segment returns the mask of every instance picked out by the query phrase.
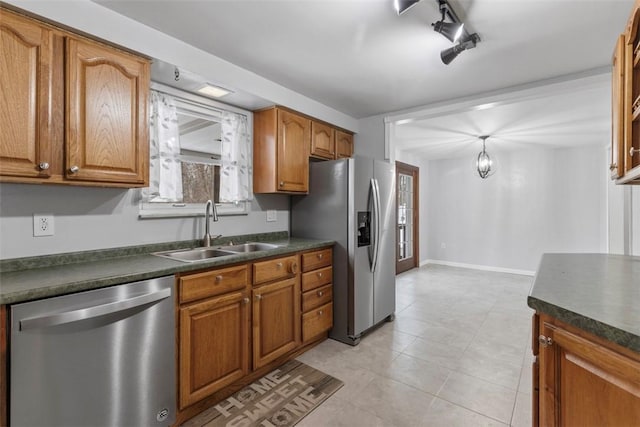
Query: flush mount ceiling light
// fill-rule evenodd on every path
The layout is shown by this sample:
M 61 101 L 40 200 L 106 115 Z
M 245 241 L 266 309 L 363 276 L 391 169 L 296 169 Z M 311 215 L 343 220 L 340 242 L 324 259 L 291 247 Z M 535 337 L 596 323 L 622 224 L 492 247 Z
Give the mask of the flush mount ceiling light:
M 394 0 L 394 7 L 396 11 L 397 14 L 400 15 L 420 1 L 421 0 Z
M 229 94 L 233 91 L 207 83 L 196 91 L 208 97 L 220 98 Z
M 490 157 L 486 150 L 485 144 L 486 140 L 489 136 L 486 135 L 477 137 L 482 140 L 482 151 L 478 155 L 476 161 L 476 168 L 477 172 L 482 179 L 485 179 L 490 176 L 495 172 L 494 160 Z

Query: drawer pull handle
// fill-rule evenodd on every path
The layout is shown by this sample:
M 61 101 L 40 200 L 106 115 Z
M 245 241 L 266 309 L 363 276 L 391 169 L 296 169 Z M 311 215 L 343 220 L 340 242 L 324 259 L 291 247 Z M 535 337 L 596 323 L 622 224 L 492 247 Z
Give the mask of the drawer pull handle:
M 223 277 L 222 275 L 217 275 L 215 278 L 215 282 L 218 283 L 220 283 L 222 281 Z
M 320 298 L 321 297 L 323 296 L 323 291 L 318 291 L 317 294 Z
M 319 310 L 318 314 L 321 316 L 323 315 L 323 310 Z
M 242 304 L 248 304 L 249 302 L 249 298 L 245 298 L 247 297 L 243 298 L 242 302 L 244 303 Z
M 324 254 L 320 253 L 317 255 L 318 259 L 322 259 L 323 257 L 323 255 Z

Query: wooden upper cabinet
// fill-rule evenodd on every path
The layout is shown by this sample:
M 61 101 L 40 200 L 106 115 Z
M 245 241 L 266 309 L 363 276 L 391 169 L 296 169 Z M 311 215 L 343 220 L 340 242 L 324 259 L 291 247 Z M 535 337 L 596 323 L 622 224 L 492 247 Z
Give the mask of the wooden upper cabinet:
M 314 121 L 311 122 L 311 141 L 310 154 L 311 156 L 325 159 L 335 159 L 335 131 L 331 126 Z
M 336 130 L 335 132 L 336 146 L 336 158 L 348 158 L 353 156 L 354 149 L 353 146 L 353 135 L 348 133 Z
M 308 192 L 308 185 L 309 165 L 308 160 L 311 137 L 311 120 L 300 115 L 275 107 L 268 109 L 254 112 L 254 144 L 253 181 L 254 193 L 290 193 L 299 194 Z
M 631 183 L 640 183 L 640 0 L 636 0 L 635 4 L 627 25 L 623 38 L 619 38 L 614 55 L 612 79 L 613 87 L 613 110 L 612 161 L 611 166 L 613 178 L 617 178 L 616 183 L 622 184 Z M 621 50 L 619 46 L 621 42 L 624 46 Z M 619 142 L 622 134 L 624 142 Z
M 624 152 L 624 70 L 625 37 L 623 33 L 618 39 L 612 61 L 612 130 L 611 153 L 611 159 L 610 170 L 612 179 L 620 178 L 624 173 L 624 163 L 625 159 Z
M 308 160 L 308 151 L 310 136 L 311 121 L 301 116 L 282 110 L 278 111 L 278 126 L 277 175 L 278 187 L 280 191 L 303 192 L 308 192 L 309 165 Z
M 67 117 L 66 136 L 66 169 L 65 174 L 68 179 L 92 181 L 143 184 L 148 180 L 148 129 L 147 109 L 149 86 L 149 63 L 134 56 L 87 40 L 68 38 L 67 43 L 67 73 L 68 79 L 66 113 Z
M 45 183 L 124 187 L 143 187 L 148 185 L 148 98 L 150 79 L 150 63 L 148 59 L 90 40 L 71 32 L 0 7 L 0 92 L 0 182 Z
M 49 102 L 52 88 L 53 32 L 33 21 L 0 8 L 0 91 L 2 95 L 0 102 L 0 174 L 7 176 L 47 178 L 51 174 L 52 152 L 52 139 L 50 124 L 51 106 Z

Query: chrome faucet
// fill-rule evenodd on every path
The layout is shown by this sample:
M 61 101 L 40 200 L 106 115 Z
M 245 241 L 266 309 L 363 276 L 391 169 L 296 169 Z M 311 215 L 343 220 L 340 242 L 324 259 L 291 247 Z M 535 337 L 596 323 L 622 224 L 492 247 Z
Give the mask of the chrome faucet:
M 203 238 L 203 246 L 207 247 L 211 246 L 212 240 L 219 237 L 221 236 L 219 235 L 212 237 L 210 234 L 210 207 L 213 217 L 213 221 L 218 221 L 218 216 L 216 206 L 211 200 L 207 200 L 205 207 L 205 234 Z

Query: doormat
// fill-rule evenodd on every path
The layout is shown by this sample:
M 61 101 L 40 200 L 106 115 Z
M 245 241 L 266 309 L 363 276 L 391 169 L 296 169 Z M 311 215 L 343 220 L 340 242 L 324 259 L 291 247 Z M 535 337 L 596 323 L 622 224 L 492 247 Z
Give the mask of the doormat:
M 229 426 L 258 427 L 289 427 L 295 425 L 341 387 L 345 384 L 337 379 L 296 360 L 291 360 L 224 400 L 188 421 L 182 426 L 224 427 Z

